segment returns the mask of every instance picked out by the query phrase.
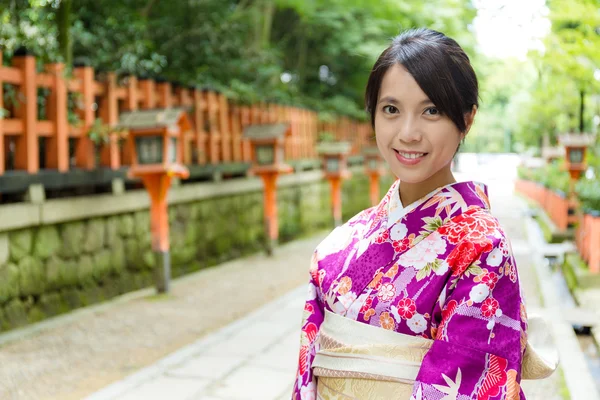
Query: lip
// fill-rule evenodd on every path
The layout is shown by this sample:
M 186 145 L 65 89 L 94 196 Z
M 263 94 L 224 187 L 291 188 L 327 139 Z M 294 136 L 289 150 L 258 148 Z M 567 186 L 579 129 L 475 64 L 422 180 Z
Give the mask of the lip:
M 405 157 L 400 154 L 397 150 L 393 149 L 395 153 L 396 158 L 400 163 L 404 165 L 411 166 L 415 165 L 421 162 L 424 158 L 428 156 L 428 153 L 412 151 L 402 151 L 403 153 L 412 154 L 424 154 L 424 155 L 418 158 L 414 159 L 410 159 Z

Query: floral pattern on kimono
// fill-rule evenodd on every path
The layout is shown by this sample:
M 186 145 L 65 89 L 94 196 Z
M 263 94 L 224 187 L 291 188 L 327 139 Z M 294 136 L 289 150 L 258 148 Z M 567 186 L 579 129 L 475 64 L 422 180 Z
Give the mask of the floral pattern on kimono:
M 341 226 L 332 231 L 313 253 L 310 268 L 310 279 L 302 323 L 299 361 L 292 399 L 315 399 L 317 384 L 310 367 L 319 348 L 319 328 L 323 322 L 325 309 L 360 322 L 404 334 L 434 339 L 433 345 L 425 356 L 413 387 L 412 399 L 475 399 L 480 400 L 525 399 L 520 387 L 522 357 L 526 343 L 526 315 L 514 258 L 507 237 L 496 219 L 491 215 L 486 185 L 474 182 L 460 182 L 441 187 L 405 208 L 399 198 L 400 181 L 396 181 L 378 205 L 363 211 Z

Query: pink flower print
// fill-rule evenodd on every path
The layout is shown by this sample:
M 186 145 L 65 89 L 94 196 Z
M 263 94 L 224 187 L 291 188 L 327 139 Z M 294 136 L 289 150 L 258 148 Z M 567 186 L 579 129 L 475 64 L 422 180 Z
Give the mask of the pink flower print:
M 488 318 L 493 316 L 494 315 L 495 315 L 499 308 L 499 304 L 497 300 L 491 297 L 488 297 L 483 303 L 481 308 L 482 314 L 483 316 Z
M 494 289 L 494 288 L 497 283 L 499 279 L 499 276 L 494 272 L 489 272 L 482 278 L 482 282 L 487 285 L 490 289 Z
M 305 306 L 304 310 L 310 313 L 311 315 L 314 311 L 314 308 L 312 304 L 308 303 L 306 303 Z
M 414 315 L 416 311 L 416 305 L 413 299 L 409 298 L 404 298 L 399 301 L 398 306 L 398 314 L 404 319 L 411 319 Z
M 395 295 L 395 288 L 393 284 L 392 283 L 388 283 L 381 285 L 381 287 L 380 287 L 377 295 L 380 301 L 388 301 L 392 299 Z
M 369 296 L 363 305 L 360 310 L 361 313 L 366 313 L 366 312 L 370 307 L 371 309 L 373 298 Z

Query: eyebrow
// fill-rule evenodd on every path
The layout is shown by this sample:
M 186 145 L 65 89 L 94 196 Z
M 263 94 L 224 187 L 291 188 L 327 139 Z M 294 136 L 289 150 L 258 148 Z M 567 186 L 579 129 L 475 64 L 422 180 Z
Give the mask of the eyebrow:
M 391 96 L 387 96 L 382 98 L 378 101 L 378 104 L 383 103 L 401 104 L 400 103 L 400 101 L 399 101 L 395 98 Z M 423 99 L 418 105 L 420 106 L 428 104 L 433 104 L 433 102 L 429 99 Z

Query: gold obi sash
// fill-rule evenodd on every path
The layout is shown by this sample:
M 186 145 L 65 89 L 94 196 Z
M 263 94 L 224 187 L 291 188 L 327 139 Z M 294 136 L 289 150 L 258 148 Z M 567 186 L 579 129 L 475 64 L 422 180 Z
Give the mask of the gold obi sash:
M 325 318 L 319 332 L 320 348 L 312 364 L 313 372 L 317 379 L 317 396 L 318 400 L 341 399 L 410 399 L 412 392 L 412 388 L 424 357 L 434 340 L 394 332 L 352 320 L 326 310 Z M 535 331 L 535 337 L 543 344 L 541 353 L 528 343 L 522 366 L 522 379 L 540 379 L 549 376 L 557 368 L 558 360 L 553 353 L 552 346 L 544 346 L 550 336 L 542 320 L 534 317 L 529 320 L 529 331 Z

